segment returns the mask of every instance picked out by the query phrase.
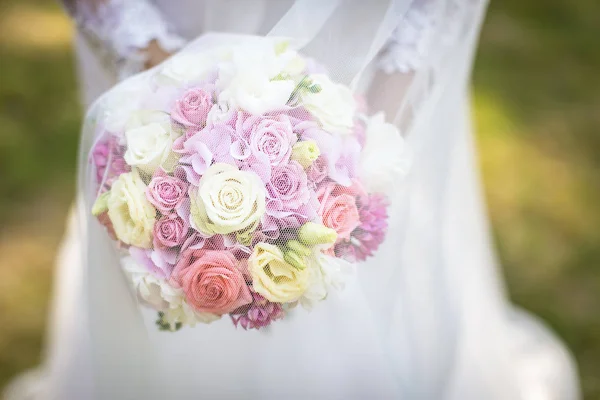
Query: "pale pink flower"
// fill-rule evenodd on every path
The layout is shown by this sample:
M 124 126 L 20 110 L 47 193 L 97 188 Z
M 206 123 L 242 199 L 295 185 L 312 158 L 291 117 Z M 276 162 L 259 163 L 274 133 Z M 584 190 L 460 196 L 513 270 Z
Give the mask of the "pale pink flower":
M 358 186 L 346 187 L 334 183 L 330 183 L 318 189 L 317 195 L 320 205 L 318 212 L 322 219 L 323 225 L 336 231 L 338 235 L 338 242 L 350 239 L 350 235 L 360 224 L 360 219 L 357 204 L 357 196 L 360 192 Z
M 187 90 L 181 99 L 177 100 L 171 114 L 171 118 L 175 121 L 185 126 L 201 126 L 205 124 L 209 112 L 213 104 L 212 94 L 208 91 L 200 88 L 195 88 Z

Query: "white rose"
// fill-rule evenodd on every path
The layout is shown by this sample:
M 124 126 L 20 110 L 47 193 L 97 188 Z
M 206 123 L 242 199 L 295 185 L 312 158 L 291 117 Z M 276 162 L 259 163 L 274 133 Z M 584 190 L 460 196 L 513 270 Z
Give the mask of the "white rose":
M 310 275 L 308 288 L 300 299 L 300 304 L 306 309 L 311 310 L 317 302 L 324 300 L 332 289 L 339 290 L 343 289 L 348 279 L 354 272 L 356 265 L 340 258 L 327 255 L 322 252 L 324 246 L 319 246 L 314 249 L 313 253 L 308 259 L 309 271 Z
M 117 238 L 124 243 L 143 248 L 150 248 L 152 243 L 152 233 L 156 216 L 156 210 L 148 200 L 145 195 L 146 187 L 141 178 L 134 172 L 121 174 L 117 180 L 113 183 L 106 202 L 109 217 L 114 229 Z
M 247 232 L 254 231 L 265 211 L 265 191 L 264 184 L 254 172 L 241 171 L 229 164 L 217 163 L 209 168 L 200 180 L 198 191 L 190 194 L 191 206 L 191 221 L 199 231 L 208 235 L 219 234 L 226 234 L 243 231 Z
M 332 133 L 350 133 L 354 125 L 354 119 L 356 111 L 356 103 L 352 92 L 349 87 L 332 81 L 325 75 L 321 74 L 309 75 L 313 83 L 319 86 L 321 90 L 316 93 L 306 91 L 302 93 L 302 103 L 307 110 L 320 122 L 324 129 Z
M 406 174 L 410 165 L 407 153 L 405 142 L 398 129 L 395 125 L 385 122 L 385 117 L 383 113 L 378 113 L 370 118 L 367 122 L 366 137 L 366 141 L 361 153 L 360 170 L 361 180 L 369 192 L 387 192 L 394 187 L 397 180 Z
M 177 135 L 171 126 L 171 122 L 168 114 L 156 111 L 139 111 L 132 114 L 127 125 L 125 133 L 126 145 L 127 149 L 124 158 L 128 165 L 137 167 L 148 174 L 152 174 L 158 167 L 162 167 L 167 171 L 171 171 L 177 163 L 177 154 L 172 151 L 173 142 Z

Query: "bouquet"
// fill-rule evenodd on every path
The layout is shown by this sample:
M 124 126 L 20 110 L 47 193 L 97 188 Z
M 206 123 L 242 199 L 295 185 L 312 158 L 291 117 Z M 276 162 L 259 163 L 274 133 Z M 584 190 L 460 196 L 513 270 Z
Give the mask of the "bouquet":
M 342 286 L 355 265 L 373 254 L 385 238 L 388 215 L 387 190 L 393 186 L 404 165 L 398 154 L 404 143 L 395 126 L 385 122 L 382 113 L 367 117 L 365 104 L 347 86 L 334 82 L 320 65 L 293 50 L 286 41 L 263 39 L 256 41 L 183 52 L 142 77 L 124 83 L 121 90 L 105 98 L 95 124 L 97 138 L 90 155 L 97 183 L 97 196 L 91 212 L 106 229 L 118 248 L 124 272 L 141 303 L 158 311 L 158 327 L 171 331 L 200 322 L 209 323 L 229 314 L 233 323 L 246 329 L 260 329 L 284 317 L 298 304 L 308 309 Z

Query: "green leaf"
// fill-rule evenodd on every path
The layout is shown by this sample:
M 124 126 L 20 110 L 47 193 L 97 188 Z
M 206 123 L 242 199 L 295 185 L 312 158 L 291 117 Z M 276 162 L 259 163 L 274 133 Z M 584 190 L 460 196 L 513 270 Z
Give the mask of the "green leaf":
M 110 191 L 108 191 L 99 196 L 92 207 L 92 215 L 97 216 L 107 211 L 108 209 L 107 201 L 110 194 Z

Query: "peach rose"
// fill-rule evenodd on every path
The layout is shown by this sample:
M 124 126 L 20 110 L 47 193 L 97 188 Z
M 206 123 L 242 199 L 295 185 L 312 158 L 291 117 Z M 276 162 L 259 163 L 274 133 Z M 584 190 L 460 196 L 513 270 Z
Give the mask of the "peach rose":
M 359 187 L 355 185 L 348 188 L 334 183 L 329 183 L 319 189 L 317 193 L 320 204 L 318 212 L 322 219 L 323 224 L 327 227 L 336 231 L 338 235 L 337 241 L 341 241 L 350 239 L 350 235 L 360 224 L 360 219 L 356 201 L 358 194 L 362 191 Z
M 182 254 L 181 258 L 173 270 L 170 280 L 174 286 L 183 290 L 187 301 L 196 311 L 220 315 L 228 313 L 242 306 L 252 302 L 252 296 L 241 272 L 238 268 L 238 262 L 232 254 L 224 251 L 206 250 L 188 250 Z

